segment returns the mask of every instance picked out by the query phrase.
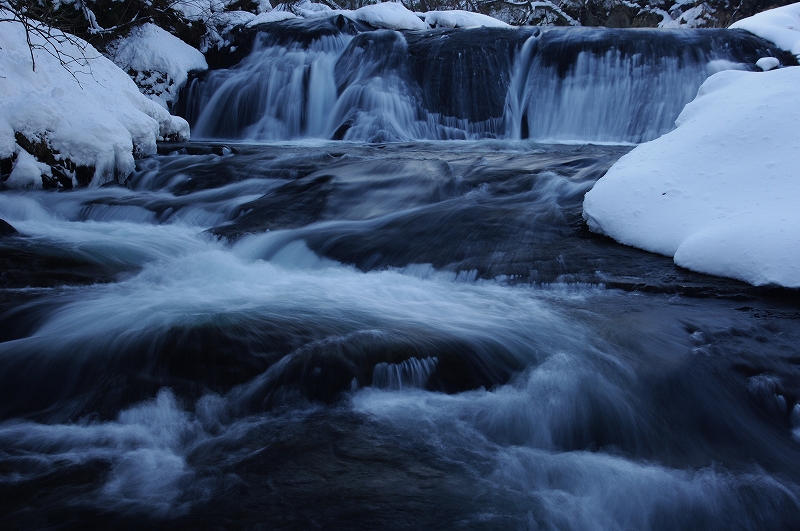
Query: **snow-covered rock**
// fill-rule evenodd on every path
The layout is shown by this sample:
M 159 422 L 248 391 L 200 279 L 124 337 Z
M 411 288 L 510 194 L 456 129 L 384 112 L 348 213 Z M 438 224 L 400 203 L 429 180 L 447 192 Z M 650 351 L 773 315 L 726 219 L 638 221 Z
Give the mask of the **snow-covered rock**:
M 619 242 L 673 257 L 676 264 L 700 272 L 740 279 L 755 285 L 776 285 L 800 288 L 800 153 L 800 108 L 798 96 L 800 68 L 793 67 L 763 72 L 725 71 L 712 76 L 700 88 L 697 98 L 685 107 L 677 121 L 677 129 L 653 141 L 639 146 L 618 161 L 584 198 L 584 217 L 592 230 L 607 234 Z
M 186 20 L 192 22 L 200 22 L 205 26 L 206 34 L 201 38 L 200 49 L 204 53 L 211 49 L 220 49 L 232 43 L 228 37 L 231 30 L 237 27 L 246 25 L 255 18 L 255 14 L 247 11 L 233 10 L 226 10 L 233 4 L 237 3 L 237 0 L 173 0 L 169 5 L 171 9 L 177 12 Z M 268 0 L 257 0 L 257 12 L 261 13 L 271 10 L 271 5 Z
M 405 8 L 402 4 L 393 2 L 386 2 L 378 4 L 368 5 L 351 12 L 343 12 L 344 15 L 351 19 L 365 23 L 372 27 L 380 29 L 403 30 L 423 30 L 428 29 L 428 25 L 420 19 L 417 15 Z
M 11 157 L 15 154 L 15 147 L 14 130 L 0 114 L 0 159 L 7 159 Z
M 228 11 L 224 12 L 213 13 L 205 22 L 207 28 L 207 32 L 202 41 L 201 47 L 204 52 L 213 48 L 220 49 L 231 44 L 233 42 L 228 38 L 231 31 L 240 26 L 245 26 L 257 16 L 252 13 L 244 11 Z
M 271 11 L 265 12 L 258 15 L 245 25 L 248 27 L 253 27 L 262 24 L 284 21 L 285 20 L 294 19 L 298 18 L 294 13 L 287 11 L 273 10 Z
M 14 167 L 10 175 L 5 184 L 9 187 L 14 188 L 41 188 L 43 183 L 41 175 L 50 175 L 50 168 L 45 164 L 37 162 L 35 158 L 23 149 L 19 148 Z
M 510 27 L 508 24 L 490 16 L 462 10 L 432 11 L 424 13 L 413 13 L 398 2 L 390 1 L 371 4 L 354 10 L 342 9 L 334 9 L 324 4 L 303 0 L 298 2 L 277 4 L 273 10 L 259 9 L 260 14 L 254 15 L 242 12 L 214 12 L 213 1 L 210 7 L 205 5 L 209 0 L 202 0 L 203 9 L 180 7 L 198 20 L 203 20 L 209 28 L 210 40 L 216 42 L 213 36 L 215 32 L 222 37 L 237 25 L 252 27 L 264 24 L 299 18 L 314 18 L 341 15 L 355 21 L 362 22 L 376 29 L 407 30 L 422 30 L 434 28 Z M 240 13 L 232 18 L 226 28 L 222 28 L 218 21 L 231 13 Z M 219 47 L 226 44 L 221 41 L 213 45 Z M 204 18 L 202 13 L 207 13 Z
M 766 71 L 771 70 L 780 66 L 780 60 L 776 58 L 772 57 L 763 57 L 756 61 L 756 66 L 760 68 L 762 71 Z
M 205 21 L 214 13 L 223 12 L 227 6 L 234 3 L 237 0 L 170 0 L 169 7 L 175 11 L 179 12 L 185 19 L 193 21 Z
M 495 18 L 483 14 L 460 10 L 450 10 L 446 11 L 431 11 L 424 13 L 421 17 L 431 28 L 471 28 L 484 26 L 487 27 L 509 27 L 509 25 Z
M 24 28 L 19 22 L 2 22 L 0 32 L 0 149 L 0 158 L 7 155 L 10 147 L 17 155 L 17 163 L 26 165 L 26 177 L 32 171 L 20 149 L 15 134 L 27 139 L 26 144 L 39 146 L 52 160 L 38 160 L 51 165 L 58 164 L 69 174 L 79 167 L 90 168 L 94 185 L 126 176 L 134 169 L 134 155 L 147 155 L 155 152 L 157 138 L 188 139 L 188 125 L 183 119 L 172 116 L 163 108 L 143 95 L 126 73 L 79 38 L 53 30 L 54 39 L 44 40 L 35 32 L 31 32 L 36 67 L 34 71 Z M 8 15 L 0 10 L 0 19 Z M 58 55 L 67 63 L 59 62 Z
M 165 108 L 175 102 L 181 89 L 187 81 L 189 71 L 206 70 L 208 66 L 202 53 L 159 27 L 151 23 L 146 23 L 141 26 L 133 29 L 127 37 L 115 41 L 107 47 L 107 53 L 114 63 L 130 73 L 142 91 Z
M 283 4 L 277 5 L 274 11 L 289 11 L 305 18 L 314 18 L 320 16 L 328 16 L 334 13 L 333 12 L 332 8 L 324 4 L 316 3 L 309 0 L 302 0 L 291 5 Z
M 739 21 L 731 25 L 730 29 L 744 29 L 769 41 L 800 58 L 800 2 L 765 11 Z

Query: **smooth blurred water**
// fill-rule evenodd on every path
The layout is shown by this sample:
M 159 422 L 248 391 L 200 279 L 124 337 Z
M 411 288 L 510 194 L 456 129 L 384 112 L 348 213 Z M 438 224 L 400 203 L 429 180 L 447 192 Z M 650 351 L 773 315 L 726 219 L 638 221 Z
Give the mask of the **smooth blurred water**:
M 145 159 L 127 185 L 58 193 L 3 191 L 0 213 L 21 235 L 0 238 L 0 513 L 6 528 L 127 528 L 430 529 L 796 529 L 800 523 L 800 311 L 790 292 L 771 292 L 682 270 L 669 261 L 587 233 L 581 221 L 582 195 L 628 147 L 485 141 L 395 144 L 187 145 L 171 154 Z
M 243 61 L 194 78 L 176 108 L 192 123 L 194 137 L 254 142 L 164 144 L 161 155 L 143 159 L 126 183 L 56 193 L 28 190 L 0 191 L 0 217 L 19 233 L 0 237 L 0 519 L 3 529 L 309 529 L 794 530 L 800 528 L 800 313 L 796 292 L 764 289 L 679 269 L 670 261 L 589 233 L 581 217 L 583 195 L 631 145 L 663 135 L 706 77 L 725 68 L 752 68 L 758 58 L 782 53 L 746 32 L 492 29 L 379 32 L 341 16 L 271 24 L 240 35 Z
M 265 25 L 253 31 L 248 54 L 241 62 L 226 69 L 217 69 L 189 82 L 178 110 L 191 122 L 193 138 L 262 141 L 316 139 L 379 142 L 497 138 L 516 140 L 635 143 L 651 140 L 671 130 L 683 106 L 693 99 L 704 79 L 723 69 L 756 69 L 755 62 L 763 56 L 783 56 L 783 52 L 747 32 L 728 30 L 616 30 L 604 28 L 483 28 L 413 32 L 374 30 L 338 17 Z

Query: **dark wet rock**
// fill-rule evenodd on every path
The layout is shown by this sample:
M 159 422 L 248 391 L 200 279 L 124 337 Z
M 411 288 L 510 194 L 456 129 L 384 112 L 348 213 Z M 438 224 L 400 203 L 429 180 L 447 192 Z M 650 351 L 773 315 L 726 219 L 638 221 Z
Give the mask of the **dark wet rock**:
M 19 234 L 17 230 L 10 224 L 4 220 L 0 218 L 0 237 L 12 236 Z
M 43 175 L 42 178 L 43 184 L 43 188 L 48 189 L 56 189 L 60 188 L 65 189 L 70 189 L 74 186 L 72 180 L 63 167 L 59 166 L 51 166 L 51 170 L 52 176 Z
M 325 207 L 327 198 L 333 189 L 333 175 L 323 175 L 317 177 L 301 179 L 285 184 L 273 192 L 242 206 L 240 210 L 242 214 L 232 223 L 211 229 L 211 233 L 233 240 L 245 234 L 263 232 L 269 230 L 293 228 L 304 226 L 317 220 Z
M 423 105 L 430 111 L 478 122 L 501 116 L 511 75 L 511 66 L 515 53 L 533 33 L 526 29 L 510 34 L 505 29 L 491 28 L 477 28 L 469 31 L 449 30 L 408 34 L 404 37 L 408 43 L 408 58 L 412 75 L 421 89 Z M 481 43 L 480 49 L 475 47 L 476 41 Z
M 397 364 L 413 359 L 437 358 L 436 368 L 421 388 L 452 394 L 481 387 L 490 388 L 506 383 L 514 373 L 524 368 L 523 361 L 496 342 L 472 343 L 459 338 L 433 334 L 427 331 L 410 329 L 401 331 L 373 330 L 350 334 L 345 337 L 311 342 L 288 355 L 266 373 L 230 394 L 235 416 L 270 410 L 298 398 L 332 404 L 354 388 L 372 385 L 376 365 L 382 363 Z
M 314 41 L 326 36 L 347 35 L 354 35 L 372 30 L 370 26 L 341 15 L 336 15 L 329 17 L 317 17 L 309 19 L 295 19 L 259 25 L 248 29 L 246 33 L 252 39 L 261 34 L 264 44 L 273 45 L 294 45 L 307 46 Z
M 79 284 L 89 284 L 114 280 L 120 271 L 112 266 L 102 265 L 67 254 L 60 250 L 36 245 L 23 238 L 0 238 L 0 284 L 0 288 L 49 287 Z

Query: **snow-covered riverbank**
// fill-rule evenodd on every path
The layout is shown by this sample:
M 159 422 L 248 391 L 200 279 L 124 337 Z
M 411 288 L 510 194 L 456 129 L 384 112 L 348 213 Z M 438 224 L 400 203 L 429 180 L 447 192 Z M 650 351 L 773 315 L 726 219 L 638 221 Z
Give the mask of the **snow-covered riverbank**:
M 622 243 L 674 257 L 676 264 L 697 271 L 740 279 L 756 285 L 777 285 L 800 288 L 800 211 L 796 208 L 800 195 L 800 139 L 800 68 L 794 67 L 765 72 L 725 71 L 707 79 L 694 101 L 688 104 L 678 119 L 676 130 L 640 146 L 619 160 L 585 197 L 584 216 L 592 229 L 606 234 Z M 800 50 L 800 4 L 793 4 L 742 21 L 734 26 L 752 31 L 795 54 Z M 770 67 L 776 60 L 762 62 Z
M 0 159 L 16 161 L 5 185 L 42 187 L 42 183 L 68 187 L 73 184 L 99 184 L 116 179 L 124 179 L 134 169 L 134 157 L 153 154 L 159 139 L 188 139 L 189 127 L 185 120 L 171 115 L 162 107 L 142 94 L 128 75 L 93 47 L 79 38 L 54 30 L 49 40 L 35 31 L 30 33 L 32 48 L 28 46 L 25 29 L 21 22 L 3 22 L 0 40 Z

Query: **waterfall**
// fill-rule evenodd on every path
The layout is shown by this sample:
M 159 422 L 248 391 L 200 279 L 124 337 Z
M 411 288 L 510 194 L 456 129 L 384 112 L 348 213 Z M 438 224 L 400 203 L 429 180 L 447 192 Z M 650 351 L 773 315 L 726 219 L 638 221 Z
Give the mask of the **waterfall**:
M 257 37 L 253 51 L 236 69 L 213 71 L 204 82 L 193 86 L 188 95 L 197 114 L 193 129 L 196 136 L 261 140 L 276 140 L 328 136 L 330 127 L 326 111 L 336 102 L 336 90 L 333 80 L 333 70 L 337 59 L 350 38 L 346 36 L 323 36 L 306 47 L 296 43 L 287 46 L 270 44 L 263 34 Z
M 397 390 L 405 388 L 422 388 L 424 389 L 431 375 L 435 370 L 438 360 L 435 356 L 421 359 L 415 358 L 410 358 L 398 364 L 388 363 L 384 362 L 378 364 L 374 367 L 372 387 L 391 389 Z
M 267 25 L 254 34 L 251 53 L 237 66 L 213 71 L 192 81 L 183 94 L 182 114 L 191 122 L 194 138 L 257 141 L 324 139 L 370 142 L 498 138 L 516 140 L 636 143 L 651 140 L 670 130 L 684 105 L 692 100 L 703 81 L 717 71 L 734 68 L 750 69 L 760 57 L 781 53 L 760 39 L 744 32 L 728 30 L 618 30 L 603 28 L 552 28 L 548 30 L 491 28 L 435 30 L 420 32 L 372 31 L 333 19 L 305 27 L 301 21 L 289 26 Z

